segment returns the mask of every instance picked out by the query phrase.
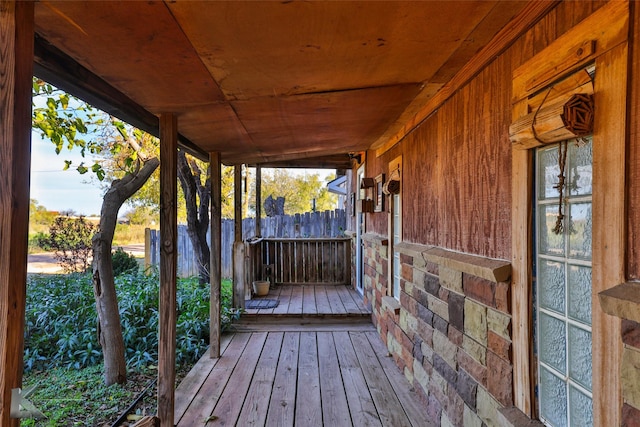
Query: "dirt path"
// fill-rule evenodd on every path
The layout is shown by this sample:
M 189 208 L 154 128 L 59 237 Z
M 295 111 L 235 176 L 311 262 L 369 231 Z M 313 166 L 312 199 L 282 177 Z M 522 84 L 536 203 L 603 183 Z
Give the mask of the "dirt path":
M 51 252 L 43 252 L 45 253 L 28 254 L 28 265 L 27 272 L 32 273 L 49 274 L 62 273 L 63 271 L 57 263 L 53 253 Z M 122 246 L 125 251 L 136 257 L 144 257 L 144 244 L 131 244 Z

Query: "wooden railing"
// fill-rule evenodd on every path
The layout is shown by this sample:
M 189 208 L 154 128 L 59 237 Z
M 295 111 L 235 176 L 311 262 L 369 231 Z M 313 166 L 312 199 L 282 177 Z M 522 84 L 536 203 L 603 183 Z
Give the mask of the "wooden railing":
M 248 261 L 247 270 L 249 282 L 256 280 L 266 280 L 269 275 L 274 284 L 316 285 L 330 285 L 349 284 L 351 280 L 351 239 L 347 238 L 262 238 L 248 242 L 247 252 L 246 256 Z

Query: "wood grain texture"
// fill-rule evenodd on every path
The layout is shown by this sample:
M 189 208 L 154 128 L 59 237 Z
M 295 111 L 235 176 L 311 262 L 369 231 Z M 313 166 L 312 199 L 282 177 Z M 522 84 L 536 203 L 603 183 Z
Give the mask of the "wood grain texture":
M 0 341 L 0 426 L 19 426 L 19 419 L 10 419 L 11 389 L 21 387 L 23 366 L 24 322 L 26 297 L 28 213 L 29 205 L 29 178 L 31 159 L 31 91 L 33 67 L 34 5 L 30 2 L 18 2 L 1 0 L 0 5 L 0 109 Z
M 627 248 L 627 274 L 629 280 L 640 280 L 640 116 L 632 113 L 629 117 L 629 148 L 627 164 L 628 206 L 627 213 L 628 217 L 627 222 L 628 231 Z M 633 32 L 630 47 L 630 56 L 631 60 L 629 92 L 629 107 L 632 112 L 640 112 L 640 31 L 637 30 Z M 634 24 L 640 22 L 640 8 L 637 4 L 633 3 L 632 11 Z
M 593 177 L 592 296 L 593 382 L 594 425 L 620 425 L 622 400 L 619 375 L 604 375 L 605 371 L 619 373 L 623 345 L 621 338 L 621 323 L 619 318 L 607 315 L 601 309 L 598 303 L 598 293 L 625 282 L 626 216 L 626 177 L 624 173 L 626 162 L 626 96 L 619 96 L 627 93 L 628 51 L 627 44 L 623 43 L 597 58 L 596 63 L 598 78 L 595 82 L 596 101 L 599 105 L 597 113 L 593 138 Z
M 211 246 L 210 257 L 210 348 L 209 353 L 211 358 L 217 358 L 220 354 L 221 326 L 221 293 L 222 271 L 222 248 L 221 244 L 222 236 L 221 220 L 222 222 L 221 205 L 222 201 L 221 196 L 221 171 L 220 152 L 209 153 L 209 158 L 211 178 L 211 209 L 210 214 L 211 218 L 210 225 Z
M 412 119 L 408 121 L 398 133 L 385 141 L 381 147 L 379 143 L 373 145 L 376 150 L 376 155 L 380 156 L 408 135 L 462 87 L 468 83 L 471 79 L 513 43 L 518 37 L 556 5 L 556 2 L 529 2 L 517 17 L 504 26 L 502 30 L 468 62 L 458 72 L 453 78 L 428 101 Z
M 546 46 L 544 50 L 537 55 L 534 60 L 527 62 L 526 66 L 514 70 L 513 101 L 516 102 L 565 75 L 577 69 L 613 47 L 625 41 L 628 35 L 628 22 L 629 6 L 627 2 L 612 1 L 591 15 L 582 23 L 584 30 L 579 32 L 573 31 L 565 33 Z M 596 48 L 588 55 L 579 55 L 575 52 L 568 52 L 568 50 L 574 50 L 586 41 L 595 41 Z
M 177 252 L 176 247 L 177 233 L 177 119 L 175 115 L 167 113 L 160 116 L 160 183 L 161 187 L 160 204 L 160 231 L 162 238 L 160 253 L 159 339 L 158 354 L 158 416 L 161 427 L 172 427 L 174 423 L 176 342 L 177 305 L 176 301 L 177 283 Z

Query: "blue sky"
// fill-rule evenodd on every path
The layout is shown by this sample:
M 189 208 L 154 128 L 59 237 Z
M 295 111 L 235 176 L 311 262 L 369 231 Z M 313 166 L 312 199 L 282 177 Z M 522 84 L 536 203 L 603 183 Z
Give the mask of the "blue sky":
M 71 160 L 76 166 L 83 160 L 78 151 L 71 151 L 65 150 L 56 156 L 54 143 L 41 138 L 39 132 L 32 132 L 32 153 L 30 198 L 37 200 L 40 205 L 50 210 L 57 211 L 72 210 L 79 214 L 88 215 L 99 214 L 102 201 L 103 192 L 97 180 L 92 178 L 90 173 L 81 176 L 73 167 L 67 171 L 63 170 L 65 160 Z M 85 159 L 86 164 L 92 164 L 91 159 Z

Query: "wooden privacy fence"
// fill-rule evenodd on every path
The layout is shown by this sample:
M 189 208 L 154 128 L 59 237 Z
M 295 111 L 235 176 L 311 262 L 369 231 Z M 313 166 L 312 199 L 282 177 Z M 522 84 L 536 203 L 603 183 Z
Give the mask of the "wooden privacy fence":
M 247 265 L 248 284 L 255 280 L 269 280 L 274 284 L 311 285 L 332 285 L 349 284 L 351 280 L 351 238 L 261 238 L 248 241 L 247 254 Z
M 343 236 L 346 228 L 346 213 L 342 208 L 334 211 L 313 212 L 302 214 L 269 217 L 261 219 L 261 235 L 270 238 L 334 238 Z M 198 275 L 198 266 L 185 225 L 179 225 L 177 246 L 178 254 L 178 264 L 177 269 L 179 277 L 186 277 Z M 223 220 L 221 241 L 222 255 L 222 277 L 229 278 L 233 276 L 232 254 L 234 235 L 234 220 Z M 159 257 L 160 243 L 159 230 L 147 229 L 145 235 L 145 267 L 159 266 Z M 255 218 L 244 218 L 243 223 L 243 240 L 246 241 L 250 238 L 255 236 Z M 210 234 L 207 238 L 210 244 Z

